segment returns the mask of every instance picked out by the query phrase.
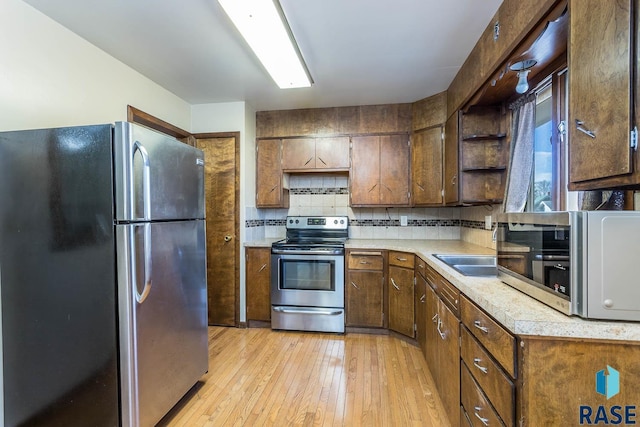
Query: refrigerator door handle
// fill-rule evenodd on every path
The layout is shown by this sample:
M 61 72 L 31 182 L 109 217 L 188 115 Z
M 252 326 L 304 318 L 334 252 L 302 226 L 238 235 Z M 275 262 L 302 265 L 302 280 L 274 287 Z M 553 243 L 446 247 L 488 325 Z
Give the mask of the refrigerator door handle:
M 151 219 L 151 191 L 150 162 L 148 152 L 140 142 L 136 141 L 133 146 L 132 159 L 132 165 L 133 163 L 133 158 L 138 150 L 141 155 L 143 163 L 143 217 L 142 219 L 147 221 Z M 135 200 L 135 179 L 132 179 L 131 184 L 131 205 L 134 210 L 136 205 Z
M 148 296 L 151 290 L 152 282 L 151 273 L 152 269 L 151 238 L 151 224 L 148 223 L 143 224 L 144 230 L 143 250 L 144 256 L 144 287 L 141 293 L 138 293 L 138 289 L 137 285 L 134 287 L 136 300 L 138 304 L 142 304 Z

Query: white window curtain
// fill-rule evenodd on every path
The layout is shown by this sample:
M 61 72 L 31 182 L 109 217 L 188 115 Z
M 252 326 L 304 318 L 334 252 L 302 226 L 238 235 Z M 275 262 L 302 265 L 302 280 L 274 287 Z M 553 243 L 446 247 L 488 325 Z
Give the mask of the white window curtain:
M 534 157 L 535 121 L 536 98 L 534 94 L 524 97 L 512 104 L 513 116 L 512 136 L 508 174 L 503 206 L 504 212 L 523 212 L 525 207 L 530 187 Z

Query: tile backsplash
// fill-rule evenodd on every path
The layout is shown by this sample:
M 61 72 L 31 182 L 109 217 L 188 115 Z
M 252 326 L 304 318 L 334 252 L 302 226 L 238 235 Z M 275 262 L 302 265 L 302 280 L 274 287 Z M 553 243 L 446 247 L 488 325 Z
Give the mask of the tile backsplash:
M 445 207 L 431 208 L 350 208 L 349 203 L 348 180 L 347 175 L 310 175 L 291 175 L 289 179 L 290 209 L 265 209 L 247 208 L 245 224 L 247 240 L 259 240 L 267 238 L 283 238 L 285 234 L 285 220 L 288 215 L 300 215 L 304 216 L 325 215 L 348 216 L 350 223 L 350 237 L 368 239 L 432 239 L 455 240 L 462 239 L 491 248 L 491 232 L 483 230 L 484 220 L 482 213 L 488 207 L 481 207 L 482 211 L 465 212 L 470 208 Z M 402 216 L 407 216 L 407 226 L 400 225 Z

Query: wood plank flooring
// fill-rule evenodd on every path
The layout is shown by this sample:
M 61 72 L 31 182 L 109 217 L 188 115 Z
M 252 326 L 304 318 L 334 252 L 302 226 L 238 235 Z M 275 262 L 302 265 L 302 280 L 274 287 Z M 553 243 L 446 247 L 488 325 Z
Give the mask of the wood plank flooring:
M 158 425 L 163 426 L 292 426 L 448 426 L 449 424 L 425 361 L 418 347 L 394 336 L 351 333 L 344 335 L 275 331 L 268 329 L 246 329 L 209 327 L 209 372 L 167 415 Z

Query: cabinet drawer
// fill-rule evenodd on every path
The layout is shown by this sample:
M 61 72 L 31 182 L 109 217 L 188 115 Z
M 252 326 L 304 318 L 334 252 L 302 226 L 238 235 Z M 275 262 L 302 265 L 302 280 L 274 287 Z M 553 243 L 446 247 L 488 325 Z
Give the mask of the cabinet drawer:
M 379 271 L 383 270 L 383 257 L 381 251 L 374 251 L 370 252 L 364 251 L 354 251 L 349 254 L 347 262 L 347 268 L 353 270 L 374 270 Z
M 426 268 L 426 277 L 427 281 L 432 287 L 438 295 L 452 311 L 459 318 L 460 291 L 431 267 L 427 265 Z
M 461 403 L 472 425 L 480 427 L 487 426 L 504 426 L 504 424 L 487 399 L 478 385 L 473 378 L 466 366 L 462 363 L 461 370 Z
M 414 269 L 414 263 L 415 255 L 413 254 L 403 252 L 389 251 L 389 265 L 391 265 Z
M 516 339 L 509 332 L 485 313 L 472 302 L 463 295 L 460 300 L 461 301 L 460 310 L 462 322 L 468 329 L 502 366 L 511 377 L 515 378 L 515 361 Z
M 427 266 L 426 262 L 421 258 L 416 256 L 415 261 L 416 264 L 415 267 L 416 272 L 420 274 L 422 277 L 426 279 L 427 271 L 426 273 Z
M 514 424 L 514 386 L 512 382 L 499 366 L 483 348 L 465 327 L 461 327 L 461 355 L 462 359 L 473 376 L 506 425 Z

